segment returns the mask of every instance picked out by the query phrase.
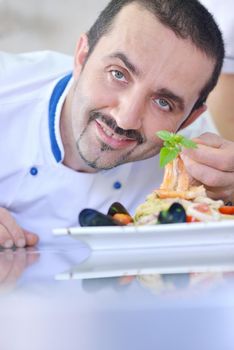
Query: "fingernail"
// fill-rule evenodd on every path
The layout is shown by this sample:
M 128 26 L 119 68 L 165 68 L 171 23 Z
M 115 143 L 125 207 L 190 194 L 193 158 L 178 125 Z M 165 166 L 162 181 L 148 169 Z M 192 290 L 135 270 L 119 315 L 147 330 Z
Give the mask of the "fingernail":
M 6 248 L 10 248 L 13 247 L 13 241 L 12 240 L 8 240 L 6 241 L 5 241 L 3 245 L 5 249 Z
M 17 239 L 16 246 L 20 248 L 25 246 L 26 244 L 26 243 L 25 239 L 22 238 L 18 240 Z

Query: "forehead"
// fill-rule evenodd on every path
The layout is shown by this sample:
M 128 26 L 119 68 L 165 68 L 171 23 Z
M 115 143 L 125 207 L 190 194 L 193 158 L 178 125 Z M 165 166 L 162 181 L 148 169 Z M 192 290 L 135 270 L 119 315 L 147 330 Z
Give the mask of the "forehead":
M 149 77 L 158 85 L 162 84 L 164 89 L 166 82 L 176 86 L 180 83 L 180 88 L 182 92 L 186 93 L 189 85 L 192 94 L 198 96 L 202 87 L 204 86 L 211 76 L 214 66 L 214 62 L 209 58 L 190 41 L 179 38 L 172 30 L 164 25 L 148 10 L 137 4 L 131 4 L 124 7 L 116 17 L 109 32 L 100 39 L 94 51 L 96 55 L 101 57 L 108 56 L 117 51 L 124 52 L 130 60 L 146 78 Z

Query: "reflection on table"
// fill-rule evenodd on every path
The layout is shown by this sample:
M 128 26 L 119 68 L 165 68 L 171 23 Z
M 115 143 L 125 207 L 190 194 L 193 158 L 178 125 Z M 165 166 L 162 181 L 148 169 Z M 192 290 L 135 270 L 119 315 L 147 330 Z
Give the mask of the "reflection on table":
M 175 347 L 179 349 L 233 349 L 234 343 L 233 325 L 234 317 L 234 246 L 224 246 L 213 249 L 201 247 L 200 252 L 182 250 L 173 252 L 167 250 L 92 252 L 86 247 L 76 242 L 75 244 L 40 247 L 33 249 L 1 250 L 0 255 L 0 319 L 1 347 L 5 350 L 19 350 L 57 348 L 94 350 L 145 349 L 169 350 Z

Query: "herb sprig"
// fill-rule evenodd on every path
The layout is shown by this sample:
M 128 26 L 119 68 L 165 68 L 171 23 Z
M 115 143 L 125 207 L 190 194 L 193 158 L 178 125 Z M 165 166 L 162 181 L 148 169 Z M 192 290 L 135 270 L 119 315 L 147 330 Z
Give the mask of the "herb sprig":
M 156 135 L 164 141 L 163 146 L 161 149 L 160 154 L 160 167 L 164 167 L 170 162 L 177 157 L 184 147 L 185 148 L 196 148 L 197 144 L 193 141 L 181 135 L 172 133 L 165 130 L 163 130 L 156 133 Z

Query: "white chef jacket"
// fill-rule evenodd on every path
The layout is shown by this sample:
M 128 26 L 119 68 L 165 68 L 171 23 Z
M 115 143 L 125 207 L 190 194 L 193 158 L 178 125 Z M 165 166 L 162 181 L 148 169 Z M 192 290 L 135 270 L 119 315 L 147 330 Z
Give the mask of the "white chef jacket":
M 48 242 L 52 240 L 52 228 L 73 226 L 78 224 L 78 213 L 84 208 L 95 208 L 105 213 L 113 201 L 120 201 L 132 214 L 137 205 L 144 201 L 147 195 L 160 184 L 163 176 L 162 170 L 158 166 L 158 156 L 142 161 L 121 165 L 111 170 L 101 171 L 95 174 L 77 172 L 67 167 L 62 164 L 64 153 L 59 127 L 59 121 L 61 109 L 71 83 L 71 76 L 73 59 L 68 56 L 53 52 L 45 51 L 14 55 L 0 52 L 0 159 L 1 163 L 0 172 L 0 207 L 4 207 L 9 210 L 21 226 L 35 233 L 39 234 L 41 242 Z M 185 133 L 188 137 L 197 136 L 206 130 L 214 131 L 214 127 L 205 116 L 200 118 L 199 123 L 194 123 L 192 128 L 187 128 Z
M 222 32 L 225 45 L 225 49 L 226 51 L 223 68 L 223 73 L 227 73 L 234 74 L 234 0 L 226 0 L 222 1 L 218 0 L 200 0 L 201 3 L 212 13 Z

